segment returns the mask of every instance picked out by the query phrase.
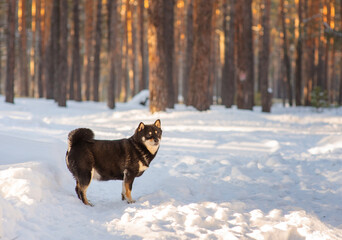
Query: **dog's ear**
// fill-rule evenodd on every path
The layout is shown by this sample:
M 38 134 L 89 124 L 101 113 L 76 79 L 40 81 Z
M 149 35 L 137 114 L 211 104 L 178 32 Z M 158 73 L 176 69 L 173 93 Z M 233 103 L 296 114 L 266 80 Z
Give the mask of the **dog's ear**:
M 161 123 L 160 119 L 159 119 L 155 121 L 154 125 L 159 128 L 161 128 Z
M 139 127 L 138 125 L 137 131 L 139 132 L 144 129 L 145 126 L 143 122 L 140 122 Z

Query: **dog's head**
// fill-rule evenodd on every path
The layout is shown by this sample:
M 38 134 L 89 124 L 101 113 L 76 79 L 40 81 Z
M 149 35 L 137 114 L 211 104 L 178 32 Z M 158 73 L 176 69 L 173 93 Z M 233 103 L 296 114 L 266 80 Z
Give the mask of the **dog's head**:
M 135 139 L 142 142 L 146 147 L 150 153 L 154 155 L 157 151 L 159 148 L 160 141 L 162 136 L 161 123 L 160 119 L 156 120 L 154 124 L 149 125 L 145 125 L 145 124 L 141 122 L 136 130 L 135 135 Z

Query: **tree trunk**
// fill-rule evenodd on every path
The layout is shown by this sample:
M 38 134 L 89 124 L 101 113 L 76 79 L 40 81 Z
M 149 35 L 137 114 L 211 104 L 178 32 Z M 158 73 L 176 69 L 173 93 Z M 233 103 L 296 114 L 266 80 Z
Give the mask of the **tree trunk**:
M 6 76 L 6 86 L 5 101 L 9 103 L 14 103 L 14 80 L 15 58 L 15 36 L 16 14 L 16 1 L 14 0 L 8 0 L 8 5 L 7 26 L 7 55 Z
M 185 64 L 184 60 L 185 40 L 184 36 L 185 32 L 185 22 L 186 24 L 185 17 L 186 7 L 180 5 L 181 2 L 183 2 L 182 0 L 178 0 L 176 4 L 176 8 L 177 10 L 173 13 L 175 14 L 174 19 L 174 34 L 175 38 L 174 45 L 174 50 L 173 73 L 174 96 L 174 102 L 178 104 L 178 98 L 182 91 L 181 87 L 182 87 L 184 72 L 183 74 L 184 68 L 184 64 Z M 184 4 L 185 6 L 185 1 Z
M 270 28 L 269 24 L 270 16 L 270 0 L 265 0 L 264 3 L 264 11 L 262 19 L 263 31 L 262 45 L 262 49 L 260 54 L 259 63 L 263 62 L 261 63 L 263 64 L 259 64 L 260 68 L 259 69 L 260 82 L 261 86 L 260 85 L 261 94 L 262 112 L 270 112 L 271 108 L 271 94 L 268 89 L 268 81 L 269 63 L 270 41 Z
M 342 67 L 340 67 L 340 73 L 339 88 L 339 96 L 338 101 L 339 105 L 342 105 Z M 342 62 L 342 58 L 341 56 L 340 62 Z M 341 5 L 342 7 L 342 4 Z
M 265 2 L 264 0 L 260 0 L 258 5 L 258 12 L 257 16 L 258 20 L 258 26 L 261 26 L 261 28 L 257 34 L 255 35 L 259 36 L 256 38 L 258 39 L 257 43 L 258 47 L 257 46 L 258 51 L 257 56 L 258 58 L 256 66 L 257 70 L 256 89 L 256 93 L 260 93 L 261 95 L 261 76 L 260 76 L 263 63 L 261 59 L 261 57 L 263 46 L 263 35 L 264 31 L 263 27 L 263 18 L 265 15 Z
M 211 36 L 210 57 L 209 55 L 210 61 L 209 75 L 208 84 L 208 89 L 207 91 L 208 95 L 207 97 L 209 102 L 209 106 L 213 104 L 214 97 L 214 86 L 215 82 L 218 82 L 217 71 L 218 65 L 219 67 L 218 60 L 218 54 L 219 50 L 216 43 L 220 40 L 217 39 L 216 29 L 217 15 L 215 11 L 216 10 L 218 5 L 218 1 L 214 1 L 212 9 L 213 11 L 211 19 Z M 216 96 L 218 99 L 218 94 Z
M 22 96 L 26 96 L 26 98 L 29 94 L 29 89 L 28 70 L 28 66 L 27 45 L 27 17 L 26 15 L 27 11 L 26 4 L 27 0 L 20 0 L 21 10 L 21 16 L 17 16 L 19 17 L 19 21 L 20 43 L 20 51 L 19 64 L 20 74 L 19 95 Z
M 192 64 L 192 60 L 193 40 L 193 0 L 189 0 L 189 3 L 187 8 L 186 19 L 186 44 L 185 57 L 185 61 L 183 73 L 184 73 L 183 80 L 183 100 L 186 105 L 189 105 L 188 98 L 189 84 L 189 80 L 190 72 Z
M 324 70 L 323 77 L 325 89 L 328 93 L 328 97 L 330 95 L 329 82 L 330 82 L 329 67 L 329 61 L 330 43 L 330 37 L 325 35 L 324 28 L 323 29 L 323 35 L 325 39 L 324 44 L 324 51 L 325 49 L 324 56 L 324 64 L 323 68 Z M 330 25 L 331 14 L 330 1 L 331 0 L 326 0 L 325 2 L 327 10 L 327 14 L 324 16 L 324 22 Z
M 132 64 L 134 88 L 133 95 L 136 95 L 139 91 L 139 64 L 138 59 L 139 61 L 138 54 L 138 48 L 137 29 L 138 31 L 137 22 L 137 6 L 134 4 L 132 4 L 131 8 L 131 12 L 132 18 L 131 16 L 132 32 L 132 60 L 131 58 Z
M 339 96 L 338 101 L 339 105 L 342 105 L 342 69 L 340 66 L 340 73 L 339 88 Z M 341 59 L 340 61 L 342 61 Z
M 336 79 L 335 63 L 336 55 L 336 44 L 334 43 L 334 39 L 331 39 L 332 53 L 331 51 L 330 58 L 330 69 L 329 67 L 330 74 L 328 74 L 332 77 L 330 77 L 329 86 L 329 100 L 331 104 L 334 104 L 336 101 L 336 93 L 335 89 L 337 88 Z
M 283 43 L 284 61 L 285 65 L 286 69 L 285 68 L 286 73 L 287 93 L 290 107 L 291 106 L 293 105 L 292 99 L 292 95 L 291 76 L 291 65 L 288 53 L 287 43 L 288 45 L 287 36 L 286 26 L 285 19 L 284 4 L 284 0 L 282 0 L 280 1 L 281 21 L 283 33 Z
M 173 44 L 173 11 L 174 1 L 172 0 L 168 1 L 156 0 L 151 2 L 149 14 L 149 49 L 151 50 L 149 54 L 151 66 L 150 67 L 150 77 L 149 75 L 150 83 L 150 111 L 153 113 L 159 111 L 165 111 L 167 107 L 173 107 L 174 101 L 172 91 L 173 93 L 172 78 L 172 66 Z M 170 102 L 171 98 L 173 102 Z
M 211 87 L 209 84 L 210 62 L 209 60 L 210 56 L 211 36 L 211 23 L 214 1 L 207 1 L 195 0 L 194 5 L 194 39 L 192 61 L 192 65 L 189 78 L 188 100 L 188 104 L 194 106 L 196 109 L 201 111 L 208 110 L 210 107 L 211 99 L 210 101 L 208 92 Z
M 239 26 L 239 39 L 238 41 L 239 45 L 238 64 L 237 99 L 237 105 L 239 109 L 247 109 L 252 110 L 254 103 L 254 64 L 253 47 L 252 24 L 252 12 L 251 10 L 252 0 L 246 0 L 239 2 L 241 10 L 240 8 L 242 21 Z
M 139 0 L 140 18 L 140 50 L 142 66 L 141 72 L 141 76 L 139 86 L 139 90 L 147 89 L 148 87 L 148 57 L 147 46 L 146 41 L 147 43 L 146 34 L 146 29 L 145 24 L 146 20 L 145 13 L 144 0 Z
M 298 9 L 299 29 L 299 33 L 296 50 L 297 54 L 296 59 L 295 78 L 295 85 L 296 83 L 295 92 L 295 98 L 296 106 L 300 106 L 302 105 L 301 101 L 302 97 L 302 24 L 303 20 L 302 15 L 302 0 L 298 0 Z
M 117 58 L 116 47 L 116 35 L 117 15 L 117 0 L 111 0 L 112 4 L 110 10 L 111 10 L 109 14 L 110 16 L 110 20 L 109 29 L 110 35 L 109 42 L 110 40 L 109 48 L 109 52 L 110 72 L 108 90 L 108 97 L 107 104 L 110 109 L 114 109 L 115 107 L 115 90 L 116 78 L 115 63 Z
M 0 61 L 0 94 L 3 94 L 2 90 L 3 92 L 2 84 L 3 78 L 2 80 L 3 72 L 2 65 L 2 61 Z M 0 58 L 1 60 L 3 55 L 2 50 L 2 46 L 3 44 L 1 40 L 0 42 Z M 3 36 L 1 32 L 0 34 L 0 38 L 3 38 Z
M 59 49 L 58 51 L 59 42 L 58 44 L 59 36 L 59 11 L 58 0 L 53 0 L 53 2 L 50 25 L 50 35 L 47 56 L 48 57 L 47 62 L 46 87 L 46 98 L 49 99 L 53 99 L 56 97 L 55 94 L 55 82 L 56 82 L 58 78 L 57 77 L 58 72 L 56 70 L 58 62 L 58 55 Z
M 305 40 L 303 41 L 304 47 L 304 57 L 303 55 L 304 61 L 304 70 L 303 74 L 304 76 L 303 80 L 304 87 L 303 91 L 304 99 L 304 105 L 307 106 L 311 105 L 311 94 L 313 81 L 314 71 L 314 51 L 315 47 L 313 38 L 311 37 L 312 33 L 312 27 L 309 23 L 307 19 L 309 19 L 313 14 L 313 6 L 311 0 L 305 0 L 304 3 L 304 10 L 305 8 L 304 15 L 305 20 L 303 28 L 304 38 Z
M 111 54 L 109 52 L 111 48 L 111 40 L 110 42 L 111 36 L 111 21 L 112 15 L 113 1 L 107 1 L 107 42 L 108 40 L 107 44 L 108 56 L 108 62 L 110 57 L 109 55 Z
M 60 78 L 61 74 L 59 66 L 60 66 L 61 59 L 60 55 L 61 55 L 60 49 L 61 51 L 61 45 L 60 47 L 61 41 L 61 18 L 61 13 L 60 0 L 54 0 L 54 4 L 53 9 L 55 15 L 53 19 L 56 19 L 56 21 L 52 20 L 50 24 L 53 24 L 53 29 L 50 30 L 54 32 L 55 39 L 53 41 L 53 56 L 55 57 L 53 69 L 54 73 L 53 78 L 53 89 L 54 93 L 53 94 L 55 102 L 59 103 L 60 95 L 61 85 Z
M 67 47 L 68 43 L 67 41 L 68 35 L 67 23 L 68 15 L 68 0 L 61 0 L 59 1 L 60 13 L 60 37 L 59 41 L 60 41 L 59 47 L 60 45 L 59 56 L 59 70 L 58 68 L 59 75 L 58 73 L 59 79 L 59 87 L 58 106 L 62 107 L 66 107 L 66 88 L 68 73 L 68 64 L 67 60 L 68 56 L 68 51 Z
M 93 100 L 96 102 L 100 101 L 99 100 L 99 92 L 100 72 L 100 58 L 101 38 L 101 29 L 102 9 L 102 0 L 98 0 L 97 9 L 96 27 L 95 30 L 95 46 L 94 51 L 95 49 L 94 56 L 94 66 L 93 85 Z
M 318 62 L 316 70 L 317 72 L 317 85 L 319 88 L 320 86 L 322 90 L 326 90 L 325 71 L 324 66 L 325 68 L 325 47 L 324 38 L 325 40 L 324 33 L 324 28 L 322 23 L 320 23 L 318 27 L 319 28 L 318 45 Z M 321 12 L 323 8 L 325 0 L 323 0 L 323 4 L 322 6 L 322 1 L 319 1 L 319 8 Z M 322 12 L 322 16 L 321 21 L 323 21 L 323 18 L 324 16 Z
M 221 94 L 222 98 L 222 103 L 225 107 L 230 108 L 234 104 L 235 92 L 235 58 L 234 49 L 235 39 L 234 41 L 235 35 L 235 22 L 236 0 L 229 0 L 230 5 L 229 18 L 229 30 L 227 27 L 227 0 L 224 0 L 224 13 L 223 24 L 225 39 L 224 63 L 224 65 L 222 72 L 222 90 Z
M 339 89 L 339 97 L 338 102 L 339 100 L 339 105 L 342 105 L 342 67 L 340 67 L 340 74 Z M 340 0 L 340 26 L 342 26 L 342 0 Z M 342 56 L 340 55 L 341 56 L 340 59 L 340 65 L 342 62 Z
M 93 12 L 94 2 L 93 0 L 86 0 L 85 7 L 85 74 L 84 78 L 85 88 L 85 97 L 88 102 L 90 100 L 91 86 L 92 65 L 93 45 L 93 24 L 94 16 Z
M 70 83 L 69 94 L 69 99 L 74 99 L 77 101 L 82 101 L 81 86 L 81 71 L 80 66 L 81 68 L 80 57 L 80 31 L 79 10 L 79 0 L 73 0 L 73 14 L 74 30 L 72 58 L 72 71 Z
M 129 71 L 130 73 L 131 66 L 130 55 L 131 43 L 129 39 L 129 35 L 131 32 L 131 24 L 130 26 L 131 20 L 131 13 L 130 4 L 129 0 L 126 0 L 126 5 L 125 24 L 125 55 L 124 59 L 125 63 L 124 68 L 123 82 L 122 87 L 123 85 L 124 98 L 124 102 L 127 102 L 131 93 L 130 88 L 131 85 Z M 130 28 L 130 33 L 129 31 Z
M 175 0 L 167 0 L 169 1 L 164 1 L 164 20 L 163 24 L 164 32 L 165 49 L 166 53 L 165 58 L 166 67 L 167 87 L 169 92 L 168 95 L 168 102 L 167 106 L 168 108 L 172 108 L 174 107 L 175 99 L 175 90 L 173 80 L 173 72 L 174 50 L 174 10 Z
M 37 78 L 38 96 L 39 98 L 43 98 L 44 94 L 43 79 L 43 40 L 42 42 L 43 36 L 41 27 L 42 21 L 41 10 L 42 6 L 41 1 L 37 1 L 37 10 L 36 17 L 37 37 L 37 51 L 36 55 L 37 55 L 36 61 L 37 67 Z
M 118 59 L 116 62 L 116 96 L 121 99 L 121 95 L 123 74 L 124 73 L 123 68 L 124 55 L 123 52 L 125 28 L 124 27 L 124 22 L 122 18 L 122 16 L 118 11 L 117 16 L 117 23 L 116 30 L 117 34 L 116 39 L 116 51 Z M 122 1 L 119 1 L 118 4 L 122 4 Z

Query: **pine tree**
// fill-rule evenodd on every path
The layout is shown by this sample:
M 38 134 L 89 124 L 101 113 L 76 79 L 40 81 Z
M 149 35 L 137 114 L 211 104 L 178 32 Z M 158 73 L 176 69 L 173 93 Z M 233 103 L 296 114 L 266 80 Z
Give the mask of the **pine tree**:
M 230 11 L 229 12 L 229 29 L 227 26 L 227 15 L 228 17 L 227 8 L 227 0 L 224 0 L 224 16 L 223 21 L 225 40 L 224 64 L 222 72 L 222 90 L 221 94 L 222 98 L 222 104 L 227 107 L 231 107 L 234 103 L 235 93 L 235 56 L 234 51 L 235 39 L 235 15 L 236 7 L 235 9 L 236 0 L 229 0 Z
M 6 77 L 6 86 L 5 101 L 9 103 L 14 103 L 14 80 L 15 58 L 15 33 L 16 17 L 15 19 L 16 13 L 15 15 L 16 9 L 16 0 L 8 0 L 8 6 L 7 25 L 8 23 L 7 30 L 7 56 Z
M 202 111 L 210 109 L 211 99 L 209 99 L 208 89 L 210 89 L 209 82 L 210 63 L 209 59 L 210 57 L 211 35 L 211 23 L 213 8 L 213 1 L 208 1 L 194 0 L 194 39 L 192 59 L 192 64 L 189 78 L 188 99 L 187 104 L 193 106 L 198 110 Z
M 146 13 L 144 4 L 144 0 L 139 0 L 139 6 L 140 18 L 139 22 L 140 26 L 139 28 L 140 32 L 140 50 L 142 66 L 141 71 L 141 75 L 139 87 L 139 90 L 146 89 L 148 88 L 148 80 L 149 82 L 148 75 L 148 54 L 147 37 L 145 24 L 146 20 Z
M 25 0 L 20 0 L 21 7 L 20 26 L 20 45 L 19 43 L 20 49 L 19 65 L 20 73 L 19 94 L 21 96 L 26 96 L 26 98 L 29 94 L 29 88 L 28 69 L 28 65 L 27 44 L 27 1 Z
M 91 98 L 90 96 L 91 90 L 91 80 L 93 61 L 92 63 L 93 49 L 93 22 L 94 18 L 93 13 L 94 1 L 92 0 L 85 0 L 85 32 L 84 36 L 85 40 L 85 56 L 84 54 L 85 62 L 85 67 L 84 65 L 85 71 L 84 79 L 85 87 L 85 97 L 88 102 Z
M 270 0 L 264 0 L 264 11 L 262 19 L 263 32 L 262 43 L 262 48 L 260 53 L 259 64 L 259 72 L 261 93 L 262 111 L 265 112 L 270 112 L 271 104 L 271 94 L 268 89 L 268 72 L 269 67 L 270 37 L 270 28 L 269 24 L 270 12 Z
M 59 27 L 60 23 L 59 0 L 53 0 L 53 2 L 50 25 L 50 34 L 48 47 L 46 57 L 47 55 L 46 86 L 46 99 L 57 99 L 57 87 L 56 87 L 58 79 L 58 73 L 57 69 L 58 63 L 59 48 L 59 44 L 60 28 Z
M 80 52 L 80 31 L 79 10 L 79 0 L 73 0 L 73 11 L 74 33 L 73 40 L 72 61 L 72 70 L 70 82 L 69 95 L 69 99 L 74 99 L 77 101 L 82 101 L 81 88 L 81 73 Z
M 285 19 L 285 13 L 284 0 L 280 0 L 280 12 L 281 22 L 283 34 L 283 55 L 286 74 L 286 82 L 287 94 L 289 102 L 289 105 L 292 106 L 293 104 L 291 77 L 291 64 L 288 51 L 288 44 L 287 31 Z
M 59 88 L 58 93 L 58 106 L 63 107 L 67 106 L 66 105 L 66 86 L 68 74 L 68 64 L 67 60 L 68 54 L 67 44 L 68 32 L 67 26 L 68 14 L 68 4 L 67 0 L 60 0 L 59 2 L 60 14 L 60 30 L 59 49 L 58 60 L 59 58 L 58 67 L 58 84 L 57 88 Z
M 184 71 L 183 69 L 184 74 L 183 79 L 183 94 L 184 104 L 189 105 L 188 99 L 189 83 L 189 77 L 191 69 L 192 61 L 193 41 L 193 0 L 189 0 L 186 13 L 186 41 L 185 58 Z
M 172 66 L 173 44 L 169 42 L 173 40 L 173 11 L 174 1 L 172 0 L 168 1 L 156 0 L 151 2 L 149 14 L 149 41 L 150 73 L 149 78 L 150 82 L 149 86 L 150 92 L 150 112 L 165 111 L 167 107 L 173 107 L 174 100 L 173 96 L 172 73 Z
M 116 35 L 117 15 L 117 0 L 113 0 L 112 2 L 111 0 L 111 5 L 109 15 L 110 15 L 109 32 L 110 32 L 109 37 L 109 58 L 110 72 L 108 90 L 108 97 L 107 104 L 110 109 L 114 109 L 115 107 L 115 93 L 116 77 L 115 64 L 117 56 L 116 49 Z
M 94 56 L 94 66 L 93 85 L 93 100 L 95 101 L 99 101 L 99 92 L 100 72 L 100 60 L 101 40 L 101 29 L 102 13 L 101 15 L 102 7 L 102 0 L 98 0 L 97 9 L 96 27 L 95 30 L 95 46 L 94 51 L 95 49 Z
M 254 61 L 253 46 L 252 23 L 252 0 L 245 0 L 243 1 L 238 1 L 239 7 L 239 19 L 237 19 L 238 25 L 238 54 L 237 71 L 238 69 L 237 78 L 237 105 L 239 109 L 247 109 L 252 110 L 254 103 Z
M 303 53 L 302 46 L 302 25 L 303 21 L 302 12 L 303 12 L 302 7 L 302 0 L 298 0 L 298 11 L 299 27 L 298 32 L 299 30 L 299 34 L 297 42 L 296 50 L 297 54 L 296 59 L 295 78 L 295 86 L 296 84 L 295 91 L 295 98 L 296 106 L 300 106 L 303 104 L 301 103 L 302 97 L 302 51 Z
M 38 93 L 38 97 L 41 98 L 44 96 L 43 76 L 43 56 L 44 58 L 43 51 L 43 34 L 41 26 L 43 21 L 41 14 L 42 10 L 41 12 L 42 5 L 41 1 L 37 1 L 37 10 L 36 17 L 37 37 L 37 41 L 36 45 L 37 49 L 37 56 L 36 60 L 37 68 L 37 81 Z

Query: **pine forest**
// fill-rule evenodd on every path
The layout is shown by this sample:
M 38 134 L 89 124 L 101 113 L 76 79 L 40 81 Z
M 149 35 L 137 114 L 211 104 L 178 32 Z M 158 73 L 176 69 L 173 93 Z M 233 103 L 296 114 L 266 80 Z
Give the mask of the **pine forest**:
M 15 103 L 15 98 L 24 97 L 54 99 L 59 106 L 66 107 L 68 100 L 83 101 L 106 101 L 109 108 L 114 109 L 116 102 L 126 102 L 144 89 L 149 89 L 149 103 L 151 112 L 163 111 L 179 103 L 191 106 L 201 111 L 207 110 L 214 104 L 253 110 L 253 106 L 260 105 L 263 112 L 270 112 L 272 103 L 278 102 L 288 106 L 315 106 L 323 102 L 328 106 L 342 106 L 342 0 L 158 0 L 0 0 L 0 92 L 8 103 Z

